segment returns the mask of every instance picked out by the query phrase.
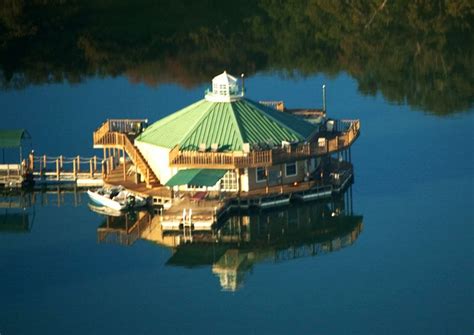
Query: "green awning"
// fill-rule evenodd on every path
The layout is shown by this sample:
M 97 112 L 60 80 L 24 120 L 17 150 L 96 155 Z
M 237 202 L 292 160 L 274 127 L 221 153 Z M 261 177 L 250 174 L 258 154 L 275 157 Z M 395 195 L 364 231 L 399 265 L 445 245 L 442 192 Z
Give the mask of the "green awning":
M 30 139 L 31 137 L 28 132 L 24 129 L 0 129 L 0 148 L 17 148 L 21 146 L 21 140 L 24 139 Z
M 187 169 L 185 170 L 179 170 L 165 185 L 170 187 L 180 185 L 185 185 L 189 183 L 201 170 L 202 169 Z
M 228 170 L 218 169 L 188 169 L 184 170 L 179 170 L 177 174 L 172 177 L 165 185 L 171 187 L 179 185 L 207 186 L 214 186 L 225 174 Z

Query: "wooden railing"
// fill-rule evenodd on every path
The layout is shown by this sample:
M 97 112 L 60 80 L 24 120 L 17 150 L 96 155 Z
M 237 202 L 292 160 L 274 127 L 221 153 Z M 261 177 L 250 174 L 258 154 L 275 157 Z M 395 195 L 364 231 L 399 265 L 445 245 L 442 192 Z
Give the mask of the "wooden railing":
M 24 172 L 22 167 L 21 164 L 1 164 L 0 167 L 0 184 L 21 183 L 23 179 L 23 174 Z
M 100 128 L 96 130 L 93 134 L 93 144 L 96 145 L 110 130 L 110 124 L 108 120 L 102 124 Z
M 73 156 L 75 157 L 66 157 L 62 155 L 53 157 L 51 156 L 42 155 L 40 156 L 30 156 L 27 171 L 34 176 L 58 180 L 66 179 L 70 178 L 74 179 L 81 178 L 88 178 L 93 179 L 105 175 L 107 171 L 113 164 L 108 160 L 101 159 L 96 156 L 90 157 Z M 100 175 L 99 172 L 99 165 L 100 167 Z
M 145 180 L 147 186 L 151 186 L 159 184 L 159 180 L 149 166 L 147 162 L 140 152 L 133 144 L 127 134 L 116 132 L 109 132 L 104 134 L 101 138 L 96 138 L 94 133 L 94 145 L 100 145 L 106 147 L 108 146 L 113 147 L 118 147 L 124 149 L 127 153 L 130 158 L 137 168 L 141 173 Z
M 93 141 L 94 145 L 100 145 L 100 141 L 107 133 L 114 132 L 123 133 L 131 135 L 138 135 L 143 130 L 146 125 L 148 121 L 147 119 L 107 119 L 93 134 Z
M 225 168 L 227 169 L 249 167 L 262 167 L 271 164 L 272 160 L 272 150 L 260 151 L 252 151 L 246 154 L 242 152 L 231 152 L 231 153 L 215 152 L 180 151 L 177 144 L 170 152 L 170 166 L 204 167 Z
M 334 153 L 348 148 L 355 141 L 359 134 L 360 130 L 360 122 L 357 120 L 344 120 L 340 122 L 347 125 L 345 132 L 335 133 L 331 133 L 321 141 L 317 138 L 311 142 L 294 145 L 290 145 L 284 148 L 278 148 L 270 150 L 255 150 L 248 153 L 238 152 L 209 152 L 187 151 L 180 151 L 178 144 L 170 151 L 169 156 L 170 166 L 175 167 L 204 168 L 221 168 L 226 169 L 270 166 L 276 164 Z

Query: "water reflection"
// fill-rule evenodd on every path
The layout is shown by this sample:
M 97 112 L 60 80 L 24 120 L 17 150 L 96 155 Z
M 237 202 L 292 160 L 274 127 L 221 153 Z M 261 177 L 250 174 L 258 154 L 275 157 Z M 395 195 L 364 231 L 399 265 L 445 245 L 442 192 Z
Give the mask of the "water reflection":
M 310 257 L 337 251 L 353 244 L 362 230 L 362 216 L 353 215 L 351 187 L 345 193 L 327 201 L 295 203 L 290 206 L 264 211 L 239 211 L 235 212 L 211 229 L 198 231 L 186 229 L 165 231 L 161 225 L 161 216 L 147 211 L 127 213 L 119 217 L 107 215 L 97 230 L 98 243 L 117 243 L 128 247 L 140 239 L 147 240 L 172 249 L 173 255 L 166 261 L 166 265 L 190 268 L 206 266 L 210 266 L 213 274 L 218 278 L 222 289 L 228 291 L 238 290 L 243 285 L 245 278 L 255 265 L 262 262 L 283 262 L 302 257 Z
M 130 247 L 139 240 L 147 240 L 173 250 L 171 257 L 166 261 L 166 265 L 189 268 L 202 267 L 209 267 L 218 280 L 221 288 L 227 291 L 235 291 L 242 287 L 247 276 L 257 264 L 264 262 L 284 262 L 303 257 L 311 257 L 337 251 L 353 244 L 361 233 L 363 225 L 363 217 L 353 213 L 352 202 L 352 190 L 350 186 L 344 193 L 325 201 L 293 203 L 289 206 L 266 210 L 234 211 L 210 229 L 187 229 L 165 230 L 161 224 L 161 211 L 157 208 L 111 215 L 105 209 L 89 203 L 86 194 L 80 191 L 56 189 L 33 192 L 15 191 L 5 191 L 0 194 L 0 233 L 28 233 L 32 231 L 36 213 L 36 207 L 86 206 L 100 217 L 100 223 L 97 229 L 97 243 L 102 244 L 117 244 Z
M 75 207 L 81 206 L 83 203 L 84 192 L 72 189 L 71 190 L 58 188 L 48 189 L 33 192 L 15 189 L 4 189 L 0 191 L 0 233 L 29 233 L 33 228 L 36 212 L 36 206 L 47 207 L 60 207 L 66 205 L 71 205 Z
M 16 192 L 4 192 L 0 194 L 0 233 L 27 233 L 31 231 L 34 219 L 34 215 L 33 198 L 30 193 Z
M 5 1 L 0 7 L 0 85 L 4 88 L 63 81 L 78 82 L 88 77 L 126 75 L 132 82 L 143 82 L 153 85 L 174 81 L 188 87 L 206 82 L 210 74 L 219 73 L 224 69 L 236 73 L 246 72 L 248 76 L 260 71 L 279 71 L 290 75 L 335 74 L 344 70 L 357 80 L 361 93 L 373 95 L 380 91 L 388 101 L 403 103 L 441 115 L 469 109 L 473 102 L 473 74 L 472 41 L 473 3 L 468 1 L 391 3 L 376 1 L 301 1 L 282 4 L 264 0 L 239 2 L 239 6 L 225 2 L 192 3 L 176 0 L 153 3 L 143 0 L 131 2 L 102 0 L 74 2 L 42 1 L 27 5 L 22 1 Z

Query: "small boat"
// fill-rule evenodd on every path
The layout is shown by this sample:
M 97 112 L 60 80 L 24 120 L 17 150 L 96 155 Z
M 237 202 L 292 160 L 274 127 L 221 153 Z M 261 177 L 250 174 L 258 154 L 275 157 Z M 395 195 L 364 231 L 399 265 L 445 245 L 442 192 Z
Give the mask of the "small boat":
M 119 217 L 124 215 L 125 214 L 121 211 L 113 209 L 112 208 L 100 205 L 96 205 L 95 203 L 89 203 L 88 206 L 90 210 L 98 214 L 109 216 Z
M 130 192 L 121 186 L 116 187 L 106 188 L 105 187 L 101 188 L 95 191 L 88 190 L 88 195 L 92 201 L 100 205 L 105 206 L 118 211 L 135 208 L 139 208 L 144 206 L 148 203 L 146 199 Z

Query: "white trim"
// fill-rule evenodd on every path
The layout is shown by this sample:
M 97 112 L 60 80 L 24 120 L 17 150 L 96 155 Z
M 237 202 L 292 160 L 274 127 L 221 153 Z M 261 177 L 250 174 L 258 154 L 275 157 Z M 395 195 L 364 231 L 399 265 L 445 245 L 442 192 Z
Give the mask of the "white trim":
M 285 163 L 285 177 L 293 177 L 298 175 L 298 163 L 296 160 L 295 162 L 289 163 Z M 287 166 L 290 164 L 295 164 L 295 174 L 287 174 Z
M 205 99 L 210 102 L 232 102 L 237 101 L 242 99 L 244 97 L 241 95 L 224 95 L 216 94 L 212 92 L 210 92 L 205 95 Z

